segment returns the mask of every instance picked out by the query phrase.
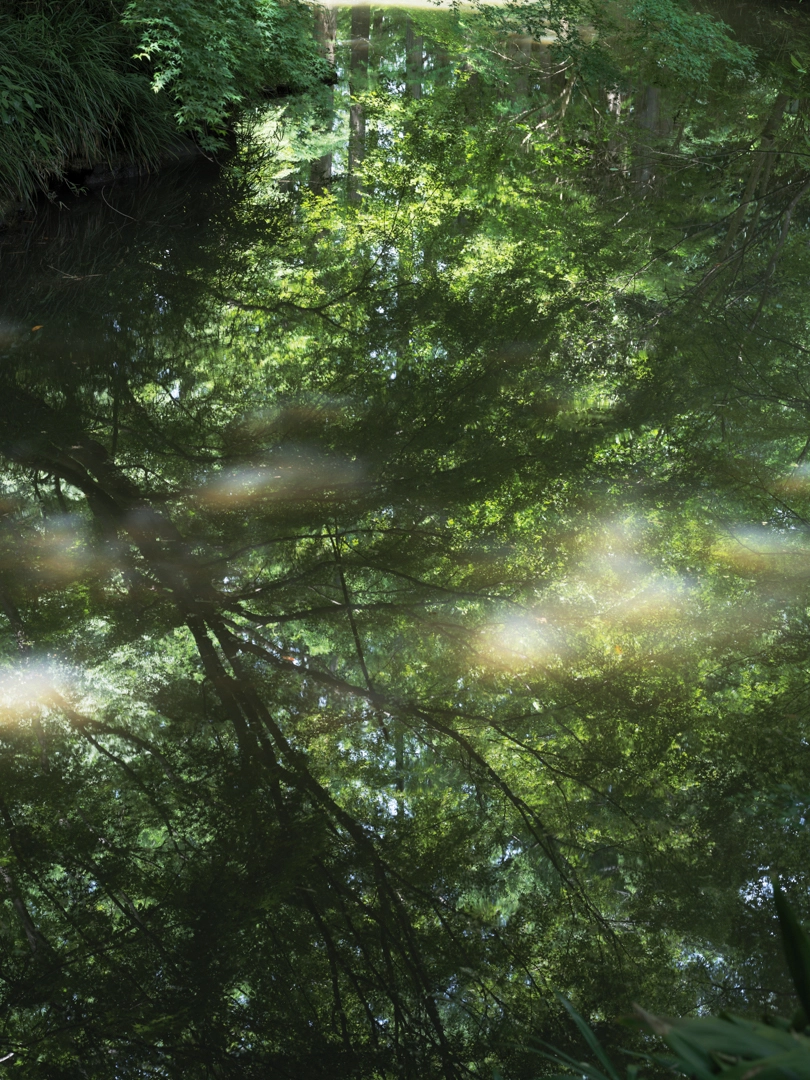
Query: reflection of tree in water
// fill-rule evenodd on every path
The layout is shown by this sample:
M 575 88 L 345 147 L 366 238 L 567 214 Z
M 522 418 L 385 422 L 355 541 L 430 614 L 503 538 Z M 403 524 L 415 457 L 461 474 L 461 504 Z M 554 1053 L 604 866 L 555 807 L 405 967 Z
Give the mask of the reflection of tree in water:
M 656 182 L 637 183 L 638 114 L 599 109 L 584 67 L 560 72 L 551 53 L 496 50 L 504 29 L 480 27 L 468 65 L 435 63 L 461 48 L 449 16 L 413 13 L 381 23 L 360 8 L 322 31 L 345 54 L 335 107 L 363 110 L 362 183 L 307 168 L 280 191 L 242 157 L 209 181 L 109 190 L 95 213 L 48 218 L 3 246 L 4 308 L 11 336 L 0 371 L 3 469 L 0 603 L 5 619 L 2 750 L 3 1037 L 29 1075 L 135 1075 L 460 1077 L 473 1067 L 530 1077 L 537 1062 L 513 1047 L 531 1032 L 560 1028 L 553 988 L 573 995 L 580 1010 L 625 1008 L 634 997 L 663 1012 L 714 1002 L 742 1008 L 786 991 L 755 886 L 768 868 L 803 883 L 807 521 L 803 167 L 786 152 L 805 117 L 782 100 L 772 66 L 738 106 L 717 72 L 710 99 L 644 149 Z M 344 86 L 365 64 L 375 92 L 346 103 Z M 670 116 L 679 86 L 661 83 L 657 116 Z M 678 138 L 677 163 L 660 148 Z

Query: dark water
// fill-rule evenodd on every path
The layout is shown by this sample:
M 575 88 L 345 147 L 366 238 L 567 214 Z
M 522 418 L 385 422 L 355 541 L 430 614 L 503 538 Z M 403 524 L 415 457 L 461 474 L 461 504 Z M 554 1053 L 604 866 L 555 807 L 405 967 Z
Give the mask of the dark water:
M 0 876 L 1 1049 L 25 1076 L 335 1077 L 536 1076 L 543 1063 L 520 1048 L 534 1034 L 568 1045 L 555 990 L 600 1024 L 638 1000 L 654 1010 L 792 1008 L 772 925 L 767 875 L 780 874 L 801 912 L 807 887 L 810 403 L 803 20 L 738 7 L 722 13 L 758 53 L 742 54 L 656 15 L 641 35 L 598 53 L 590 30 L 564 48 L 466 14 L 362 8 L 318 15 L 315 28 L 341 79 L 312 98 L 275 103 L 246 127 L 235 155 L 44 209 L 0 245 Z

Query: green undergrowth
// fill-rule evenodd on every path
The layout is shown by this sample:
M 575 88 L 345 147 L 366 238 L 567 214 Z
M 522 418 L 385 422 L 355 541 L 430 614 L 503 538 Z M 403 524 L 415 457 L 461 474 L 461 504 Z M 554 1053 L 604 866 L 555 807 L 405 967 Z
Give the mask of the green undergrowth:
M 138 37 L 138 57 L 151 65 L 153 91 L 167 91 L 173 100 L 176 120 L 182 129 L 191 133 L 204 147 L 215 150 L 221 143 L 235 110 L 249 106 L 277 93 L 301 92 L 329 76 L 329 65 L 318 55 L 313 39 L 311 10 L 298 0 L 173 0 L 129 0 L 122 19 Z
M 562 996 L 557 995 L 575 1023 L 588 1048 L 590 1060 L 580 1060 L 543 1042 L 536 1052 L 563 1071 L 544 1076 L 543 1080 L 638 1080 L 651 1076 L 682 1076 L 694 1080 L 785 1080 L 809 1080 L 810 1069 L 810 937 L 787 900 L 778 882 L 772 881 L 773 897 L 786 961 L 793 983 L 798 1007 L 790 1019 L 769 1013 L 758 1019 L 736 1016 L 726 1013 L 670 1020 L 656 1017 L 635 1005 L 635 1018 L 624 1022 L 665 1043 L 666 1053 L 660 1053 L 653 1045 L 644 1053 L 629 1053 L 630 1061 L 621 1065 L 612 1059 L 582 1016 Z
M 176 137 L 176 126 L 167 102 L 151 91 L 148 80 L 131 58 L 131 39 L 123 27 L 100 13 L 76 4 L 26 12 L 22 18 L 0 10 L 0 131 L 3 137 L 0 158 L 0 190 L 5 200 L 30 202 L 38 192 L 47 191 L 69 170 L 97 163 L 125 160 L 154 165 Z
M 170 3 L 136 0 L 126 5 L 111 0 L 0 0 L 0 217 L 11 203 L 30 203 L 38 193 L 49 192 L 72 171 L 100 163 L 154 166 L 168 154 L 180 135 L 193 137 L 206 151 L 221 148 L 237 113 L 280 91 L 301 90 L 326 74 L 326 65 L 318 56 L 311 36 L 311 15 L 302 4 L 259 0 L 176 0 Z

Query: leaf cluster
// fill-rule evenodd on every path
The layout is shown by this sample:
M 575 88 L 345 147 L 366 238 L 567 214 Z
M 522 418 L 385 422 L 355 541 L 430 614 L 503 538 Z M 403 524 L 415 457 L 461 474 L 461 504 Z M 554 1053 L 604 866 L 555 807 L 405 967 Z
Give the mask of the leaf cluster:
M 626 1066 L 627 1080 L 636 1080 L 644 1063 L 648 1066 L 663 1065 L 669 1070 L 703 1080 L 713 1080 L 718 1076 L 730 1080 L 753 1075 L 776 1079 L 785 1075 L 803 1077 L 810 1075 L 810 1040 L 807 1035 L 807 1009 L 810 1004 L 810 940 L 777 882 L 771 882 L 772 890 L 786 958 L 800 1005 L 792 1020 L 768 1014 L 761 1023 L 725 1013 L 717 1017 L 707 1016 L 686 1019 L 664 1020 L 635 1006 L 636 1020 L 627 1022 L 664 1041 L 671 1053 L 667 1056 L 651 1053 L 635 1054 L 636 1062 Z M 573 1075 L 594 1080 L 620 1080 L 621 1074 L 587 1023 L 566 998 L 558 996 L 599 1064 L 580 1062 L 548 1045 L 540 1052 L 544 1058 L 566 1069 L 553 1080 Z
M 256 106 L 264 96 L 302 91 L 328 75 L 327 63 L 318 56 L 312 36 L 310 9 L 297 0 L 281 3 L 276 0 L 221 0 L 212 3 L 199 0 L 177 0 L 168 7 L 157 0 L 131 0 L 124 12 L 122 21 L 138 38 L 136 58 L 149 62 L 153 92 L 166 91 L 174 102 L 174 114 L 180 128 L 193 134 L 209 150 L 221 146 L 237 107 Z
M 163 102 L 150 93 L 147 81 L 130 57 L 130 37 L 114 18 L 95 15 L 79 2 L 19 13 L 0 10 L 0 117 L 3 151 L 0 161 L 0 190 L 6 200 L 30 200 L 37 191 L 46 191 L 67 171 L 105 162 L 135 161 L 154 165 L 171 143 L 176 129 Z

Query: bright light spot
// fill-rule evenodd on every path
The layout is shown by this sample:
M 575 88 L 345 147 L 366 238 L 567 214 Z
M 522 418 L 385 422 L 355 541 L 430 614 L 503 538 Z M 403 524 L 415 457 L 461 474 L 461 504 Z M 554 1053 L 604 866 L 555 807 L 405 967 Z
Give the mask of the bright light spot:
M 62 694 L 67 688 L 67 680 L 65 672 L 60 670 L 58 666 L 46 660 L 31 660 L 31 661 L 0 667 L 0 723 L 4 724 L 18 722 L 29 718 L 31 714 L 53 705 L 56 696 Z
M 479 653 L 483 660 L 495 666 L 508 669 L 517 668 L 548 662 L 554 657 L 556 651 L 552 644 L 550 631 L 545 618 L 538 616 L 515 616 L 498 623 L 490 623 L 482 632 Z
M 320 499 L 344 496 L 363 481 L 363 469 L 357 462 L 304 451 L 289 451 L 284 454 L 278 454 L 262 466 L 224 470 L 197 491 L 199 502 L 216 509 L 229 509 L 271 500 L 299 500 Z
M 733 531 L 729 537 L 715 548 L 715 554 L 722 561 L 730 564 L 734 569 L 744 572 L 775 573 L 781 576 L 805 577 L 810 575 L 810 546 L 804 536 L 795 531 L 785 531 L 765 526 L 747 526 Z

